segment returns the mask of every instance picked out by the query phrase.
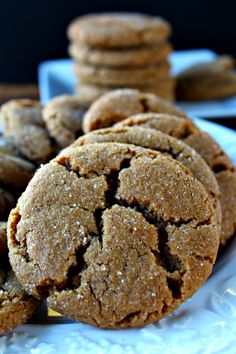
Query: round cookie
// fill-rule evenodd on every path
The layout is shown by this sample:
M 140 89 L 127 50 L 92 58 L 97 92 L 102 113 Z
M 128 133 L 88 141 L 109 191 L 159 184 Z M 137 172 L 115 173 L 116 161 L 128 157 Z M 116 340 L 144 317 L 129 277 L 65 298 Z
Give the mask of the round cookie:
M 175 114 L 174 115 L 187 118 L 186 114 L 168 101 L 153 94 L 144 93 L 134 89 L 119 89 L 107 93 L 94 102 L 86 113 L 83 120 L 83 131 L 86 133 L 96 129 L 105 128 L 111 126 L 120 121 L 132 115 L 140 113 L 151 112 Z
M 83 16 L 76 19 L 71 23 L 68 29 L 68 36 L 71 41 L 93 47 L 105 48 L 138 46 L 150 44 L 155 44 L 167 38 L 171 33 L 171 28 L 168 22 L 159 17 L 154 17 L 142 14 L 126 13 L 105 13 L 103 14 L 98 14 Z
M 12 186 L 16 188 L 21 188 L 25 187 L 31 178 L 35 170 L 35 166 L 29 162 L 24 160 L 21 158 L 1 153 L 0 154 L 0 183 L 4 185 Z
M 73 43 L 69 47 L 69 54 L 77 61 L 97 66 L 116 67 L 127 67 L 142 66 L 159 63 L 165 59 L 172 52 L 172 47 L 170 43 L 166 42 L 162 42 L 157 45 L 153 46 L 117 49 L 99 49 Z
M 142 114 L 131 117 L 117 124 L 117 127 L 134 126 L 140 126 L 158 130 L 182 140 L 200 154 L 205 160 L 215 174 L 220 190 L 220 198 L 222 213 L 222 227 L 220 241 L 222 247 L 235 235 L 236 229 L 236 170 L 226 153 L 221 148 L 217 142 L 207 133 L 200 130 L 194 123 L 189 120 L 178 118 L 180 117 L 169 116 L 165 114 Z
M 87 84 L 86 82 L 79 81 L 76 86 L 76 92 L 79 97 L 82 101 L 87 102 L 91 104 L 101 96 L 114 89 L 113 87 Z M 175 92 L 175 82 L 172 78 L 168 78 L 155 84 L 154 86 L 150 86 L 139 87 L 139 91 L 149 93 L 153 93 L 160 96 L 162 98 L 172 101 L 174 100 Z
M 66 95 L 62 95 L 54 98 L 45 106 L 42 113 L 45 123 L 50 134 L 55 140 L 60 147 L 65 147 L 71 144 L 82 130 L 82 118 L 86 108 L 81 102 L 81 100 L 79 97 Z
M 97 67 L 80 62 L 76 62 L 74 65 L 75 72 L 79 79 L 88 83 L 97 85 L 101 84 L 114 87 L 121 86 L 125 87 L 131 85 L 142 86 L 149 85 L 153 85 L 153 83 L 164 80 L 169 78 L 170 70 L 170 65 L 167 60 L 163 60 L 163 61 L 155 65 L 151 65 L 143 67 L 121 68 L 109 68 L 98 66 Z
M 181 100 L 191 100 L 195 101 L 202 100 L 211 100 L 223 98 L 231 96 L 236 94 L 236 75 L 234 71 L 234 59 L 229 56 L 222 56 L 211 62 L 196 64 L 180 73 L 177 77 L 177 86 L 176 90 L 178 98 Z
M 160 153 L 132 145 L 113 143 L 100 143 L 69 149 L 48 164 L 39 169 L 20 198 L 17 207 L 11 212 L 9 220 L 9 237 L 10 261 L 20 280 L 29 292 L 41 298 L 47 298 L 50 307 L 68 317 L 105 328 L 121 328 L 139 326 L 158 320 L 172 311 L 195 292 L 210 274 L 215 261 L 219 243 L 217 227 L 215 223 L 213 206 L 202 184 L 194 178 L 189 170 L 180 163 Z
M 213 173 L 210 168 L 203 159 L 203 158 L 187 145 L 180 141 L 168 135 L 153 129 L 138 127 L 135 127 L 111 128 L 96 130 L 81 137 L 74 142 L 68 149 L 89 144 L 111 142 L 130 144 L 147 148 L 163 153 L 182 163 L 184 165 L 191 171 L 194 177 L 200 181 L 208 193 L 216 212 L 216 218 L 220 235 L 221 229 L 221 211 L 219 187 Z
M 16 204 L 16 198 L 13 194 L 13 193 L 9 191 L 5 188 L 1 188 L 0 186 L 0 219 L 6 220 L 10 211 Z
M 38 101 L 23 99 L 12 100 L 2 105 L 0 113 L 1 119 L 3 126 L 3 134 L 18 150 L 21 155 L 30 160 L 38 164 L 46 162 L 50 157 L 54 150 L 52 146 L 42 118 L 42 107 Z
M 10 267 L 7 255 L 7 247 L 6 240 L 7 242 L 6 231 L 6 223 L 1 222 L 0 225 L 0 300 L 1 304 L 0 313 L 0 333 L 1 335 L 5 333 L 14 328 L 20 324 L 26 322 L 31 316 L 37 308 L 40 302 L 31 296 L 26 293 L 21 286 L 17 280 L 13 272 Z
M 0 153 L 1 153 L 14 156 L 18 156 L 19 154 L 16 148 L 12 143 L 2 136 L 0 136 Z

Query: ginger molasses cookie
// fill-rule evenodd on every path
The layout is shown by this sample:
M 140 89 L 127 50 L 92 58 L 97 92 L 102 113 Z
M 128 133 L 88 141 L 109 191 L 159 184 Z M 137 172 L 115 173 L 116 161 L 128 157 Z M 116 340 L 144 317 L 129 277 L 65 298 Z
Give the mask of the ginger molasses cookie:
M 139 126 L 156 129 L 182 140 L 200 154 L 205 160 L 215 174 L 220 190 L 220 199 L 222 211 L 222 227 L 220 243 L 223 247 L 235 234 L 236 230 L 236 170 L 226 153 L 221 148 L 217 142 L 207 133 L 201 131 L 192 121 L 164 114 L 151 114 L 142 114 L 131 117 L 117 124 L 117 127 L 132 126 Z
M 221 227 L 221 215 L 220 194 L 218 185 L 215 176 L 210 168 L 200 155 L 184 143 L 172 137 L 157 130 L 139 127 L 117 127 L 96 130 L 81 137 L 74 142 L 68 149 L 88 144 L 114 142 L 131 144 L 158 151 L 167 155 L 180 162 L 184 165 L 189 168 L 195 178 L 199 180 L 205 188 L 212 200 L 213 205 L 216 211 L 216 217 L 220 235 Z
M 19 156 L 19 152 L 18 152 L 16 147 L 8 140 L 2 136 L 0 136 L 0 153 L 1 153 L 14 156 Z
M 58 157 L 38 170 L 19 200 L 16 208 L 11 212 L 8 225 L 9 235 L 10 261 L 21 282 L 31 294 L 47 299 L 51 308 L 69 317 L 104 328 L 121 328 L 139 326 L 158 320 L 172 311 L 195 292 L 209 276 L 216 258 L 219 242 L 217 227 L 215 223 L 214 210 L 210 198 L 201 183 L 193 177 L 189 169 L 171 158 L 155 151 L 131 145 L 115 143 L 91 144 L 76 148 L 67 149 Z
M 1 119 L 3 126 L 3 134 L 18 150 L 22 156 L 38 164 L 45 162 L 49 159 L 53 151 L 53 148 L 48 134 L 45 128 L 44 122 L 42 118 L 42 107 L 38 101 L 35 101 L 26 99 L 10 100 L 2 106 L 0 113 Z
M 101 96 L 110 91 L 114 90 L 114 87 L 109 86 L 97 85 L 93 85 L 85 83 L 86 82 L 79 81 L 76 86 L 76 92 L 80 99 L 81 100 L 89 103 L 89 105 L 99 98 Z M 168 78 L 160 82 L 156 82 L 154 86 L 151 85 L 139 87 L 139 91 L 149 93 L 153 93 L 161 97 L 170 101 L 173 101 L 175 94 L 175 82 L 172 78 Z M 134 87 L 128 87 L 131 89 Z
M 31 163 L 21 158 L 1 153 L 0 154 L 0 183 L 4 185 L 16 187 L 14 188 L 21 188 L 25 186 L 29 181 L 32 177 L 33 174 L 35 170 L 35 166 Z
M 151 112 L 175 114 L 174 115 L 187 118 L 186 114 L 176 107 L 176 106 L 154 94 L 144 93 L 134 89 L 121 89 L 117 90 L 114 90 L 104 95 L 94 102 L 84 116 L 83 125 L 83 131 L 86 133 L 93 130 L 108 127 L 132 115 L 140 113 Z
M 166 59 L 166 57 L 172 52 L 172 47 L 170 43 L 166 42 L 161 42 L 158 44 L 153 46 L 149 46 L 129 48 L 115 48 L 111 49 L 99 48 L 99 49 L 83 45 L 79 45 L 78 43 L 72 43 L 69 47 L 69 53 L 75 61 L 77 61 L 97 66 L 116 67 L 128 67 L 143 66 L 158 63 Z
M 70 25 L 68 29 L 68 36 L 70 40 L 76 43 L 84 44 L 93 47 L 106 48 L 113 47 L 138 46 L 150 44 L 155 44 L 166 39 L 171 33 L 171 28 L 169 23 L 160 17 L 154 17 L 147 15 L 135 13 L 104 13 L 102 14 L 87 15 L 75 19 Z
M 180 73 L 177 77 L 177 95 L 180 100 L 207 100 L 218 99 L 228 97 L 236 94 L 236 74 L 234 70 L 234 59 L 229 56 L 222 56 L 211 62 L 207 63 L 203 63 L 197 64 L 187 69 Z
M 44 107 L 43 112 L 43 117 L 46 125 L 50 134 L 55 140 L 60 147 L 65 147 L 71 144 L 82 130 L 82 118 L 86 109 L 79 97 L 66 95 L 62 95 L 54 98 Z
M 143 67 L 112 68 L 97 66 L 97 67 L 80 62 L 76 62 L 74 65 L 75 72 L 79 77 L 80 80 L 88 83 L 97 85 L 101 84 L 111 86 L 121 86 L 125 87 L 130 85 L 143 86 L 148 85 L 152 85 L 156 82 L 161 81 L 169 77 L 170 65 L 167 60 L 163 60 L 163 61 L 155 65 L 151 65 Z
M 6 189 L 6 187 L 0 187 L 0 220 L 6 220 L 10 211 L 16 204 L 16 198 L 14 194 L 9 190 Z
M 37 308 L 39 304 L 39 301 L 35 299 L 24 291 L 22 287 L 19 283 L 10 266 L 7 255 L 7 248 L 6 223 L 1 222 L 0 225 L 0 300 L 1 304 L 0 313 L 0 334 L 3 334 L 10 330 L 14 328 L 18 325 L 27 321 L 27 320 L 33 313 Z

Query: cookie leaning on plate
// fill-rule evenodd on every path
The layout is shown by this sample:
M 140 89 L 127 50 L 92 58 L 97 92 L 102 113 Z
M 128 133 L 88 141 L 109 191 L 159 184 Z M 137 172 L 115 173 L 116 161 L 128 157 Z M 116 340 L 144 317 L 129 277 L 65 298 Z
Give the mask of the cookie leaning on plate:
M 71 41 L 82 43 L 89 46 L 101 48 L 104 47 L 108 48 L 129 46 L 138 46 L 150 44 L 155 44 L 166 39 L 171 33 L 171 28 L 167 21 L 159 17 L 154 17 L 136 13 L 106 13 L 102 14 L 98 14 L 83 16 L 76 19 L 71 23 L 68 29 L 68 36 Z
M 83 120 L 83 131 L 86 133 L 96 129 L 108 127 L 134 114 L 149 112 L 165 113 L 174 114 L 174 115 L 187 118 L 186 114 L 174 105 L 162 98 L 156 95 L 142 92 L 134 89 L 120 89 L 118 90 L 114 90 L 105 94 L 92 104 L 88 111 L 86 113 Z
M 205 160 L 215 174 L 220 190 L 220 199 L 222 211 L 222 228 L 220 242 L 222 246 L 226 245 L 229 240 L 235 235 L 236 231 L 236 170 L 226 153 L 222 150 L 216 141 L 207 133 L 201 131 L 192 121 L 164 114 L 159 114 L 152 113 L 148 114 L 141 114 L 126 119 L 116 125 L 118 128 L 125 127 L 141 126 L 158 130 L 173 136 L 183 141 L 199 153 Z
M 7 246 L 6 223 L 1 222 L 0 225 L 0 300 L 1 304 L 0 313 L 0 334 L 3 334 L 14 328 L 18 325 L 27 321 L 27 320 L 35 311 L 39 305 L 39 301 L 35 299 L 26 293 L 18 282 L 16 277 L 10 267 L 7 254 Z
M 221 56 L 213 61 L 206 63 L 202 63 L 194 65 L 180 73 L 177 77 L 177 95 L 180 100 L 212 100 L 216 99 L 225 98 L 236 94 L 236 75 L 234 68 L 235 63 L 233 58 L 229 56 Z
M 191 172 L 180 163 L 157 152 L 131 145 L 112 143 L 100 143 L 66 150 L 54 160 L 38 170 L 18 202 L 17 206 L 11 213 L 8 224 L 9 232 L 8 240 L 11 263 L 21 282 L 29 292 L 41 298 L 47 298 L 49 305 L 55 310 L 71 318 L 105 328 L 121 328 L 139 326 L 158 320 L 172 311 L 195 292 L 203 283 L 210 274 L 215 261 L 219 243 L 217 228 L 214 217 L 214 209 L 207 193 L 200 182 L 193 178 Z

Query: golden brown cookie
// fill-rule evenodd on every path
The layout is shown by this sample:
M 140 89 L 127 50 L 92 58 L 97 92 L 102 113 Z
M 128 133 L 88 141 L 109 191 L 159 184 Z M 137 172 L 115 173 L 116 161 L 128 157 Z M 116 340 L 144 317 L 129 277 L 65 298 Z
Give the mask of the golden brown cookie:
M 11 186 L 12 186 L 16 188 L 21 188 L 25 187 L 31 178 L 35 170 L 35 166 L 29 162 L 21 158 L 1 153 L 0 154 L 0 183 L 4 185 Z
M 6 220 L 10 211 L 16 204 L 16 198 L 14 194 L 10 191 L 5 188 L 7 187 L 0 187 L 0 220 Z
M 41 298 L 47 298 L 50 307 L 68 317 L 101 327 L 112 328 L 121 328 L 139 326 L 158 320 L 172 311 L 195 292 L 209 276 L 216 258 L 219 241 L 217 228 L 214 217 L 214 209 L 207 193 L 201 183 L 192 177 L 191 171 L 177 161 L 155 151 L 131 145 L 114 143 L 86 145 L 82 147 L 67 149 L 53 161 L 39 169 L 18 202 L 17 206 L 11 213 L 8 223 L 10 256 L 11 263 L 21 282 L 29 292 Z
M 2 136 L 0 136 L 0 153 L 1 153 L 14 156 L 18 156 L 19 154 L 19 153 L 14 145 L 8 140 Z
M 125 87 L 131 85 L 141 86 L 150 85 L 154 85 L 155 82 L 161 81 L 169 78 L 170 72 L 170 65 L 167 60 L 163 60 L 163 61 L 155 65 L 151 65 L 143 67 L 121 68 L 112 68 L 97 66 L 97 67 L 79 62 L 74 63 L 74 69 L 80 80 L 84 81 L 91 84 L 99 85 L 99 84 L 116 87 L 119 86 L 123 86 Z
M 36 101 L 25 99 L 20 99 L 18 100 L 12 100 L 2 105 L 0 113 L 1 119 L 3 126 L 3 134 L 19 151 L 21 155 L 30 160 L 39 164 L 47 161 L 52 154 L 53 150 L 47 131 L 46 131 L 42 117 L 42 107 L 38 101 Z
M 68 29 L 68 36 L 70 40 L 93 47 L 106 48 L 113 47 L 138 46 L 157 43 L 167 38 L 171 33 L 171 28 L 169 23 L 165 20 L 159 17 L 154 17 L 142 14 L 132 13 L 104 13 L 102 14 L 87 15 L 75 19 L 70 25 Z
M 139 127 L 116 127 L 98 130 L 96 130 L 81 137 L 74 142 L 68 149 L 89 144 L 111 142 L 115 142 L 135 145 L 161 152 L 180 162 L 190 170 L 195 178 L 199 180 L 205 188 L 212 200 L 213 205 L 216 211 L 216 217 L 220 235 L 221 229 L 221 215 L 220 194 L 218 185 L 213 173 L 210 168 L 203 159 L 203 158 L 187 145 L 180 141 L 172 137 L 157 130 Z
M 232 57 L 228 56 L 222 56 L 211 62 L 205 63 L 197 64 L 187 69 L 180 73 L 177 77 L 177 97 L 181 100 L 207 100 L 224 98 L 229 96 L 236 95 L 236 74 L 233 70 L 234 66 L 234 61 Z
M 222 211 L 222 227 L 220 243 L 223 247 L 235 234 L 236 230 L 236 170 L 226 153 L 222 150 L 218 144 L 210 135 L 205 132 L 202 132 L 194 123 L 189 120 L 163 114 L 151 114 L 142 114 L 131 117 L 117 124 L 117 127 L 134 126 L 139 126 L 156 129 L 182 140 L 194 149 L 204 158 L 215 174 L 220 190 L 220 199 Z
M 33 313 L 37 308 L 39 304 L 39 301 L 35 299 L 24 291 L 22 287 L 17 280 L 12 270 L 11 270 L 7 255 L 7 247 L 6 240 L 7 242 L 6 231 L 6 223 L 1 222 L 0 225 L 0 300 L 1 304 L 0 313 L 0 334 L 3 334 L 14 328 L 20 324 L 26 322 L 27 320 Z
M 101 96 L 105 94 L 110 91 L 114 90 L 114 87 L 105 86 L 99 85 L 92 85 L 82 81 L 79 81 L 76 86 L 76 93 L 79 97 L 82 102 L 86 102 L 89 106 L 91 104 Z M 154 86 L 150 86 L 139 87 L 139 91 L 149 93 L 153 93 L 163 98 L 168 100 L 173 101 L 175 96 L 175 82 L 172 78 L 168 78 L 163 81 L 157 82 Z
M 162 112 L 176 115 L 182 117 L 187 117 L 185 113 L 166 100 L 154 94 L 144 93 L 134 89 L 121 89 L 117 90 L 114 90 L 104 95 L 94 102 L 86 113 L 83 120 L 83 131 L 86 133 L 96 129 L 108 127 L 132 115 L 140 113 L 151 112 L 155 112 L 159 113 Z
M 162 42 L 154 46 L 150 46 L 129 48 L 120 48 L 108 49 L 102 48 L 98 49 L 76 43 L 72 43 L 69 47 L 69 53 L 75 61 L 77 61 L 90 64 L 90 65 L 112 67 L 126 67 L 143 66 L 158 63 L 166 59 L 166 57 L 172 52 L 172 47 L 170 43 L 166 42 Z
M 43 117 L 48 130 L 50 134 L 55 140 L 60 147 L 65 147 L 71 144 L 76 138 L 82 130 L 82 118 L 85 111 L 85 108 L 81 101 L 80 97 L 66 95 L 62 95 L 54 98 L 44 107 L 43 112 Z

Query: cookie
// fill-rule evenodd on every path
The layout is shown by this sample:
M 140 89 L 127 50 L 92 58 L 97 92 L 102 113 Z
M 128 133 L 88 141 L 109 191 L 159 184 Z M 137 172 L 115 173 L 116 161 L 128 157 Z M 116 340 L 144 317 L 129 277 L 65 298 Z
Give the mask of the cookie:
M 79 78 L 81 80 L 91 84 L 101 84 L 109 86 L 117 86 L 138 85 L 136 86 L 154 85 L 154 83 L 169 78 L 170 70 L 170 63 L 166 60 L 164 60 L 158 64 L 146 66 L 144 67 L 110 68 L 98 66 L 97 67 L 80 62 L 76 62 L 74 65 L 74 69 L 76 74 Z
M 7 255 L 7 247 L 6 240 L 7 242 L 6 231 L 6 223 L 1 222 L 0 225 L 0 300 L 1 304 L 0 313 L 0 333 L 1 335 L 5 333 L 28 320 L 37 308 L 39 304 L 39 300 L 36 300 L 25 292 L 17 280 L 13 272 L 10 267 Z
M 16 204 L 16 199 L 13 193 L 8 190 L 5 188 L 0 188 L 0 220 L 6 220 L 10 211 Z M 1 244 L 0 246 L 1 248 Z
M 71 144 L 82 130 L 82 118 L 84 114 L 86 108 L 82 105 L 80 97 L 66 95 L 62 95 L 54 98 L 44 107 L 43 112 L 43 117 L 48 130 L 50 134 L 54 139 L 60 147 L 65 147 Z
M 94 102 L 86 113 L 83 120 L 83 131 L 86 133 L 93 130 L 108 127 L 132 115 L 140 113 L 151 112 L 155 112 L 159 113 L 162 112 L 176 115 L 182 117 L 186 117 L 186 114 L 169 102 L 153 94 L 143 93 L 134 89 L 122 89 L 109 92 Z
M 35 166 L 29 162 L 24 160 L 21 158 L 8 155 L 0 153 L 0 183 L 6 185 L 12 186 L 17 188 L 21 188 L 27 184 L 32 177 L 33 174 L 35 170 Z
M 81 100 L 90 104 L 91 104 L 101 96 L 110 91 L 114 90 L 113 87 L 98 85 L 93 85 L 85 83 L 86 82 L 79 81 L 76 86 L 76 92 L 80 99 Z M 172 78 L 168 78 L 167 80 L 161 81 L 157 83 L 153 86 L 149 86 L 139 87 L 140 92 L 153 93 L 163 98 L 168 100 L 173 101 L 175 96 L 175 82 Z
M 102 14 L 98 14 L 83 16 L 76 19 L 71 23 L 68 29 L 68 36 L 71 41 L 93 47 L 104 48 L 139 46 L 143 45 L 159 43 L 171 35 L 171 28 L 169 23 L 165 20 L 159 17 L 154 17 L 142 14 L 132 13 L 104 13 Z
M 31 294 L 47 299 L 50 307 L 68 317 L 100 327 L 111 328 L 120 328 L 140 326 L 158 320 L 172 311 L 195 292 L 210 274 L 215 261 L 219 243 L 218 233 L 212 204 L 202 184 L 193 177 L 189 169 L 169 157 L 154 151 L 131 145 L 114 143 L 103 143 L 68 149 L 48 164 L 39 169 L 20 198 L 17 206 L 10 214 L 8 227 L 9 231 L 8 241 L 10 252 L 10 261 L 21 282 Z
M 212 200 L 213 205 L 216 211 L 216 219 L 218 224 L 219 234 L 221 230 L 221 211 L 219 187 L 213 173 L 202 157 L 187 145 L 172 137 L 157 130 L 139 127 L 138 127 L 108 128 L 106 129 L 96 130 L 81 137 L 74 142 L 69 148 L 73 148 L 87 144 L 94 144 L 106 142 L 114 142 L 131 144 L 158 151 L 167 155 L 180 162 L 190 170 L 195 178 L 199 180 L 205 188 Z
M 14 156 L 18 156 L 19 154 L 16 148 L 12 143 L 2 136 L 0 136 L 0 153 L 1 153 Z
M 205 132 L 202 132 L 194 123 L 189 120 L 163 114 L 154 114 L 150 113 L 131 117 L 117 124 L 117 127 L 134 126 L 140 126 L 158 130 L 182 140 L 200 154 L 205 160 L 215 174 L 220 190 L 220 199 L 222 211 L 222 227 L 220 240 L 221 246 L 226 245 L 229 240 L 235 235 L 236 231 L 236 170 L 226 153 L 222 150 L 218 144 L 210 135 Z
M 236 75 L 233 70 L 234 66 L 234 61 L 232 57 L 227 56 L 223 56 L 209 63 L 205 63 L 197 64 L 182 72 L 177 76 L 177 97 L 181 100 L 205 100 L 218 99 L 228 97 L 236 94 Z
M 172 51 L 172 47 L 170 43 L 166 42 L 162 42 L 154 46 L 137 47 L 133 48 L 104 49 L 99 49 L 73 43 L 69 47 L 69 54 L 74 60 L 96 66 L 115 67 L 128 67 L 143 66 L 158 63 L 166 59 L 166 58 Z
M 53 148 L 48 134 L 45 128 L 43 119 L 42 118 L 42 107 L 39 102 L 31 100 L 21 99 L 23 100 L 13 100 L 2 105 L 0 114 L 3 125 L 3 134 L 19 151 L 22 156 L 37 164 L 46 162 L 51 156 L 53 152 Z

